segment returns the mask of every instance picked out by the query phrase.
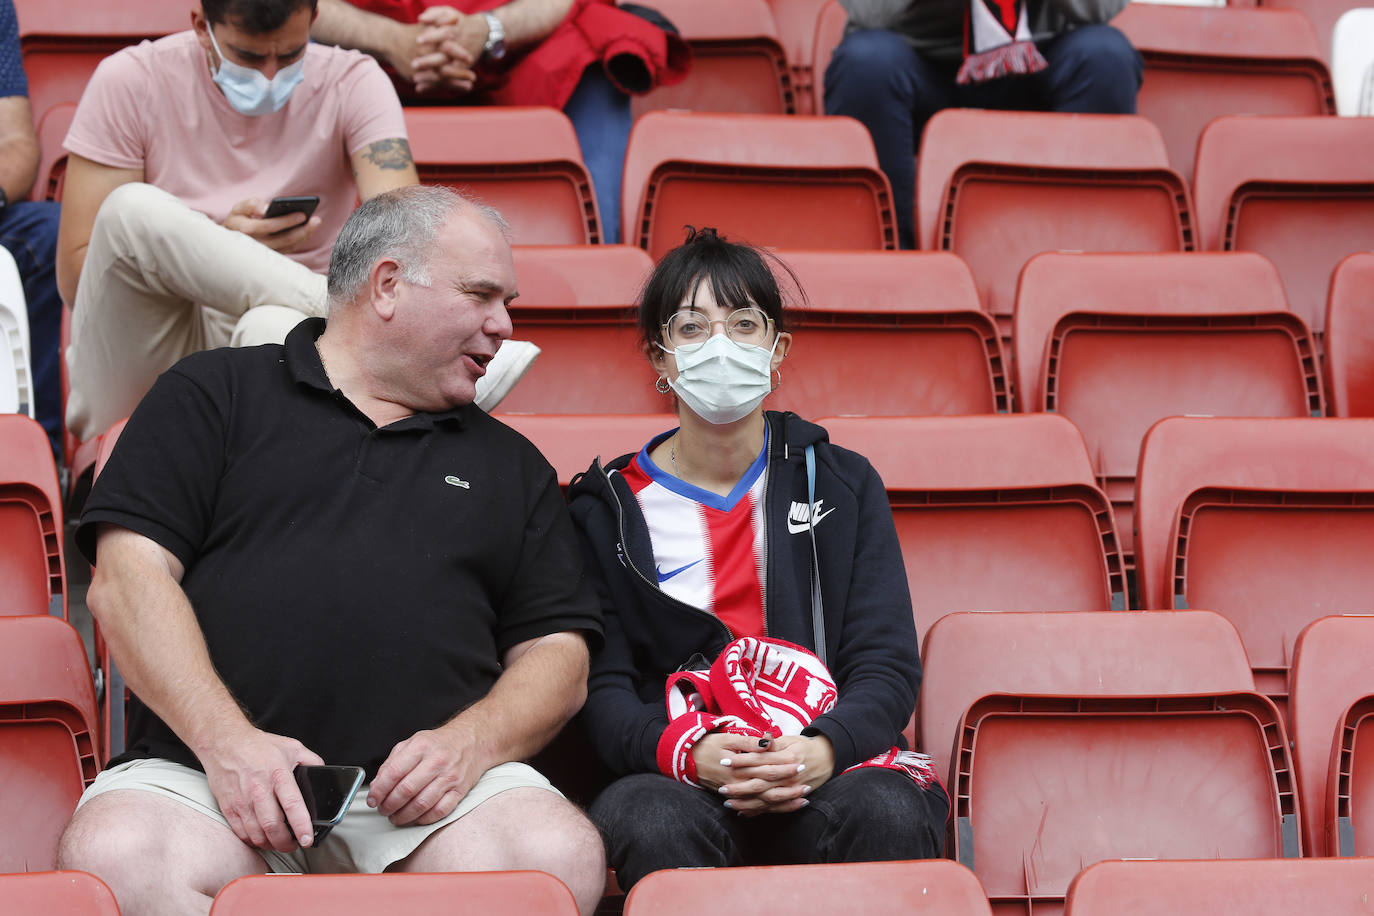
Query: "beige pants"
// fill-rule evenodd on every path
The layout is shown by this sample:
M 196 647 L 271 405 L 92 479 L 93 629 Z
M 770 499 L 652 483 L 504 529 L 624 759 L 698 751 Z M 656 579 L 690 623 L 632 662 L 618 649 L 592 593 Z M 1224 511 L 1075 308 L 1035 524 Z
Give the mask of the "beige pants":
M 130 183 L 117 188 L 105 199 L 95 219 L 73 309 L 71 344 L 66 354 L 71 389 L 66 412 L 67 427 L 82 441 L 99 434 L 132 411 L 160 373 L 185 356 L 205 348 L 279 343 L 301 318 L 326 314 L 326 278 L 242 233 L 219 226 L 172 195 L 148 184 Z
M 502 763 L 485 772 L 449 815 L 432 824 L 395 827 L 381 813 L 365 804 L 369 786 L 365 784 L 356 795 L 343 819 L 318 846 L 285 854 L 272 849 L 256 849 L 273 873 L 380 873 L 388 866 L 409 856 L 425 839 L 501 792 L 517 788 L 539 788 L 563 797 L 538 771 L 521 762 Z M 150 758 L 132 760 L 101 772 L 80 798 L 78 808 L 97 796 L 113 790 L 136 790 L 158 794 L 188 807 L 230 829 L 211 792 L 205 773 L 164 759 Z

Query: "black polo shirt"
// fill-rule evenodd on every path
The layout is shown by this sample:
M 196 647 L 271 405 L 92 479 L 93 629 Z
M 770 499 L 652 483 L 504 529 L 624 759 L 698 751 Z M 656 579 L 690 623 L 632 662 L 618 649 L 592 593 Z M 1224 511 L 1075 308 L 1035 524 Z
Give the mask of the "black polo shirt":
M 583 568 L 553 469 L 531 443 L 474 406 L 410 417 L 379 429 L 329 383 L 314 344 L 325 322 L 314 318 L 295 328 L 284 345 L 209 351 L 191 355 L 163 374 L 137 408 L 89 498 L 76 541 L 94 563 L 96 523 L 112 523 L 145 535 L 177 556 L 186 569 L 181 585 L 191 601 L 217 672 L 260 729 L 297 738 L 331 764 L 364 765 L 371 776 L 398 741 L 440 724 L 485 695 L 501 672 L 500 657 L 516 643 L 558 631 L 581 630 L 598 643 L 601 615 Z M 127 758 L 156 756 L 198 766 L 192 754 L 168 727 L 135 699 L 130 710 Z

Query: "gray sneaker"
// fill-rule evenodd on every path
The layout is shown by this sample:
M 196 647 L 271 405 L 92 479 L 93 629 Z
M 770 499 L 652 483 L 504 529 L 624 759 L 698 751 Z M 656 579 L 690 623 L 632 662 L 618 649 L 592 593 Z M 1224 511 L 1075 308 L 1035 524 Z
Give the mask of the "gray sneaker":
M 506 339 L 486 367 L 486 374 L 477 380 L 475 402 L 481 409 L 490 412 L 504 399 L 531 367 L 541 351 L 531 342 Z

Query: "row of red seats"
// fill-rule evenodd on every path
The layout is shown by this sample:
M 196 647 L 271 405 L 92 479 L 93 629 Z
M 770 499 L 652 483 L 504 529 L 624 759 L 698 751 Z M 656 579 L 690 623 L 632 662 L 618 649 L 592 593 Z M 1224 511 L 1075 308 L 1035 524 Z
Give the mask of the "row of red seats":
M 1109 861 L 1088 867 L 1070 885 L 1064 912 L 1069 916 L 1149 916 L 1162 912 L 1191 916 L 1208 916 L 1220 912 L 1243 912 L 1252 916 L 1285 916 L 1297 912 L 1360 912 L 1357 902 L 1368 898 L 1374 878 L 1374 863 L 1369 860 Z M 626 916 L 694 916 L 705 900 L 765 899 L 797 916 L 860 911 L 916 912 L 933 916 L 992 916 L 979 878 L 954 862 L 930 861 L 663 871 L 648 876 L 625 900 Z M 296 916 L 310 911 L 352 916 L 403 910 L 412 916 L 444 916 L 461 899 L 468 914 L 506 914 L 516 909 L 543 916 L 573 916 L 577 911 L 569 890 L 549 874 L 531 871 L 424 875 L 251 877 L 232 882 L 215 898 L 210 916 Z M 39 910 L 52 916 L 120 916 L 113 894 L 98 878 L 81 872 L 49 872 L 0 877 L 0 916 L 24 916 Z
M 1374 618 L 1325 616 L 1307 627 L 1298 641 L 1291 712 L 1286 717 L 1257 690 L 1239 637 L 1233 625 L 1211 611 L 1131 613 L 958 613 L 945 616 L 925 635 L 925 678 L 918 711 L 920 743 L 935 759 L 953 799 L 950 854 L 974 872 L 997 913 L 1053 912 L 1065 899 L 1072 881 L 1087 864 L 1116 858 L 1253 859 L 1366 855 L 1374 851 L 1374 762 L 1366 746 L 1374 723 L 1374 685 L 1366 660 L 1374 649 Z M 52 868 L 53 850 L 79 794 L 95 775 L 93 698 L 81 640 L 70 626 L 49 616 L 0 619 L 5 666 L 0 669 L 0 768 L 10 789 L 0 800 L 8 828 L 0 846 L 0 872 Z

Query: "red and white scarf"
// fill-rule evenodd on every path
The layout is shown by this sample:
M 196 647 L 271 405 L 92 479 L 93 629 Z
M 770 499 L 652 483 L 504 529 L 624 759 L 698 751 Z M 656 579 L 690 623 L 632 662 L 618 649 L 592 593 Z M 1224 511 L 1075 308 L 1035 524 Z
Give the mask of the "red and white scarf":
M 657 759 L 660 772 L 674 779 L 700 788 L 691 749 L 706 734 L 721 732 L 761 738 L 798 734 L 817 717 L 833 709 L 837 699 L 836 683 L 817 655 L 802 647 L 773 638 L 742 637 L 728 644 L 709 669 L 676 673 L 667 678 L 666 701 L 670 723 L 658 743 Z M 922 787 L 940 783 L 930 756 L 894 747 L 848 769 L 877 766 L 904 772 Z
M 1044 69 L 1049 65 L 1031 40 L 1026 0 L 970 0 L 971 6 L 965 21 L 965 59 L 956 78 L 958 85 L 984 82 L 1008 75 L 1027 75 Z

